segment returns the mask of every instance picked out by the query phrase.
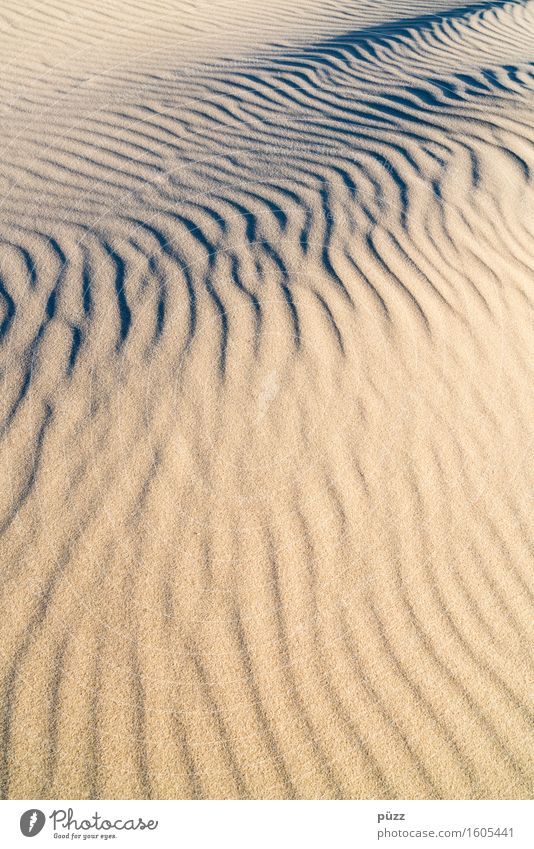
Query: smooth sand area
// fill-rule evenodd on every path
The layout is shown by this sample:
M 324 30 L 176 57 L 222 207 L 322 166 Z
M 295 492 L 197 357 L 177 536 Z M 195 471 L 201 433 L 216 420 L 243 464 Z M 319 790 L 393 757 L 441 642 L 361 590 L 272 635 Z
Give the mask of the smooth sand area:
M 531 798 L 533 788 L 534 476 L 534 1 L 457 4 L 436 0 L 3 0 L 0 11 L 0 739 L 0 793 L 6 798 Z

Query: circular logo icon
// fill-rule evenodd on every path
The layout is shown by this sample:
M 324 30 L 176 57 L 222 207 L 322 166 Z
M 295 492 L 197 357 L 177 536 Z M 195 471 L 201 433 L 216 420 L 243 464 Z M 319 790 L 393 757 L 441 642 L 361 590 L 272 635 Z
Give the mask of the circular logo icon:
M 23 813 L 20 819 L 20 827 L 22 834 L 28 837 L 32 837 L 38 834 L 44 826 L 46 818 L 43 812 L 37 809 L 29 809 Z

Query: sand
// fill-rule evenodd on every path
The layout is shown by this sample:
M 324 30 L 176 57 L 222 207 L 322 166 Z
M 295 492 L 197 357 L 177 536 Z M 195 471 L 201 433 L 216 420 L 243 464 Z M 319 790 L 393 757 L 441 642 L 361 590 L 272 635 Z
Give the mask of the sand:
M 4 798 L 530 798 L 534 788 L 533 693 L 533 486 L 534 48 L 534 2 L 482 2 L 460 7 L 441 0 L 214 0 L 3 1 L 0 13 L 0 319 L 1 793 Z

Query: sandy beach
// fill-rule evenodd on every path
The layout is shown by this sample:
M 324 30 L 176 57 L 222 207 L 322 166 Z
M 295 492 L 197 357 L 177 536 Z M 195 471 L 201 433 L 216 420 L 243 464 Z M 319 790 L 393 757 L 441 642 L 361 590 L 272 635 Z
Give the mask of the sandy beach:
M 454 3 L 449 0 L 94 0 L 4 0 L 0 13 L 0 599 L 0 797 L 14 799 L 529 799 L 534 794 L 534 392 L 534 1 Z

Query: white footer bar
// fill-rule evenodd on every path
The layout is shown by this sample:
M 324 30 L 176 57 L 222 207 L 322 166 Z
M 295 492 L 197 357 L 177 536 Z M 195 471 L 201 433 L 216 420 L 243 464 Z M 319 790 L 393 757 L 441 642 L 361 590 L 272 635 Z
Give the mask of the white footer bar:
M 389 847 L 440 848 L 491 847 L 495 849 L 534 849 L 534 801 L 299 801 L 39 801 L 7 801 L 0 803 L 0 821 L 1 845 L 8 847 L 23 846 L 41 847 L 66 845 L 172 847 L 203 849 L 310 849 Z

